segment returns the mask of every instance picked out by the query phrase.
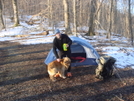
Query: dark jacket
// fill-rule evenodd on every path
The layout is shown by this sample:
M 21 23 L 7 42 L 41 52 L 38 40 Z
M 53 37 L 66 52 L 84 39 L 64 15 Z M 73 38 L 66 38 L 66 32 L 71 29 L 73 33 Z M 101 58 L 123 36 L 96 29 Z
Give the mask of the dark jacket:
M 68 50 L 69 52 L 70 50 L 70 45 L 72 44 L 72 40 L 65 34 L 61 34 L 61 39 L 59 39 L 55 37 L 53 41 L 53 51 L 57 59 L 58 58 L 59 58 L 58 54 L 56 50 L 57 49 L 62 52 L 64 53 L 63 46 L 64 42 L 65 43 L 69 45 Z

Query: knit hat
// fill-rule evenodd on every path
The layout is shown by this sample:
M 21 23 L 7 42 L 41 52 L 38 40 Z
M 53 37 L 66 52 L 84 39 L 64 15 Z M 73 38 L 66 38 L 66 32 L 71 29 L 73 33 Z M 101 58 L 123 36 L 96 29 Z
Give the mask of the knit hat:
M 56 29 L 54 33 L 55 34 L 60 33 L 60 30 L 58 29 Z

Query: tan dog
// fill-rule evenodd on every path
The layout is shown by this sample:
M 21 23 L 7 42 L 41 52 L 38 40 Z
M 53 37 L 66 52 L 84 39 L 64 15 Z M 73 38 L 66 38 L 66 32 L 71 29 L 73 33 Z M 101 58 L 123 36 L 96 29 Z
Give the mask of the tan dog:
M 56 81 L 55 75 L 58 73 L 61 78 L 65 79 L 66 78 L 65 74 L 65 70 L 67 70 L 69 68 L 71 61 L 68 57 L 66 57 L 60 60 L 62 61 L 58 62 L 57 60 L 53 61 L 52 62 L 48 64 L 47 69 L 49 76 L 52 81 Z

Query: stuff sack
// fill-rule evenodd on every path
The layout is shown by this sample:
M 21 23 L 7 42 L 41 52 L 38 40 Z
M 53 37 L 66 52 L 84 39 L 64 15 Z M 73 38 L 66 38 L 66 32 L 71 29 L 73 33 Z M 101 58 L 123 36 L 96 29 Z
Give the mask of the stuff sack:
M 113 74 L 113 68 L 114 64 L 116 61 L 116 59 L 110 56 L 102 56 L 104 57 L 100 57 L 99 60 L 98 66 L 95 71 L 96 75 L 96 78 L 101 79 L 105 79 L 111 77 Z

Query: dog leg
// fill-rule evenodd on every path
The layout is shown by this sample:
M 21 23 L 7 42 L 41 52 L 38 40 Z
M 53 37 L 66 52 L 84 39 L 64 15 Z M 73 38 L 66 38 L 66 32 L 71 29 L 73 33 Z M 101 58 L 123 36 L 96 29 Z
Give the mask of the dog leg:
M 48 70 L 48 73 L 50 78 L 54 83 L 56 80 L 56 78 L 54 77 L 56 73 L 53 73 L 54 71 L 53 72 Z
M 64 73 L 64 71 L 60 71 L 59 73 L 61 78 L 65 79 L 66 77 Z
M 50 79 L 54 82 L 56 81 L 56 77 L 55 79 L 54 75 L 49 75 Z

